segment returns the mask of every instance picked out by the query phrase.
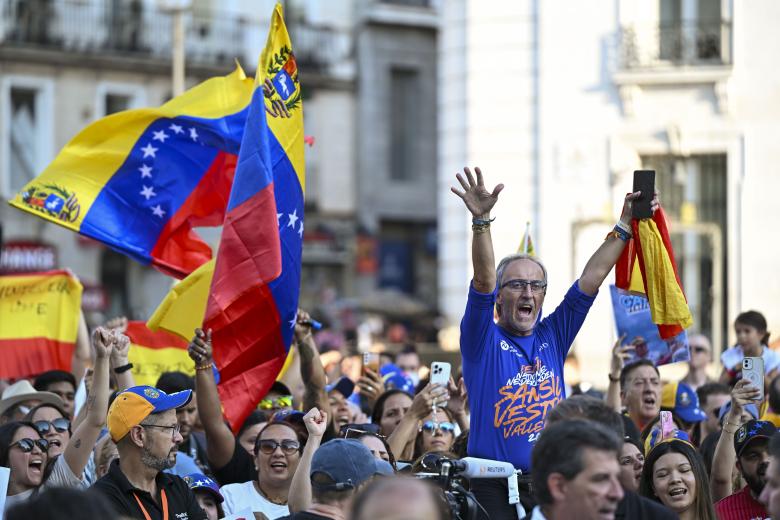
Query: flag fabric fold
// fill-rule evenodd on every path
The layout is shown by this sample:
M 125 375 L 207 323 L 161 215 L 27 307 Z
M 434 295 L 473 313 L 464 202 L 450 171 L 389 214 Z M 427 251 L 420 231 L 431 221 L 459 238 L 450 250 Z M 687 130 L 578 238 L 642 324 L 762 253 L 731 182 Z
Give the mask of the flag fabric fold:
M 205 81 L 157 108 L 138 109 L 112 114 L 89 125 L 71 140 L 45 170 L 10 201 L 11 205 L 99 241 L 143 264 L 150 264 L 166 274 L 182 278 L 211 258 L 211 249 L 192 229 L 196 226 L 216 226 L 222 223 L 250 102 L 254 88 L 251 81 L 238 66 L 233 73 Z
M 530 222 L 527 222 L 525 232 L 519 247 L 518 248 L 517 253 L 526 254 L 530 256 L 535 256 L 535 250 L 534 245 L 531 238 L 530 231 Z
M 194 375 L 194 368 L 187 352 L 188 341 L 165 331 L 151 331 L 143 321 L 129 321 L 126 332 L 131 344 L 127 359 L 133 366 L 132 371 L 136 384 L 154 386 L 162 373 L 173 371 L 182 372 L 190 376 Z
M 0 358 L 0 378 L 16 378 L 27 377 L 55 369 L 70 371 L 72 357 L 75 346 L 81 307 L 82 284 L 67 271 L 50 271 L 40 273 L 0 276 Z
M 662 339 L 668 339 L 676 336 L 694 323 L 689 309 L 678 273 L 664 212 L 660 207 L 651 219 L 632 220 L 633 236 L 624 249 L 616 265 L 616 287 L 645 296 L 649 302 L 653 322 L 657 325 Z

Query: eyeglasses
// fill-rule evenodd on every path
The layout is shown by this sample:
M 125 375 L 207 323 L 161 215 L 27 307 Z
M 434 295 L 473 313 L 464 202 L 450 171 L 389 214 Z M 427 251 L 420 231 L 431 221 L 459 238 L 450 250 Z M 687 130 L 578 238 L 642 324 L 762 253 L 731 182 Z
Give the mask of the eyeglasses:
M 283 408 L 291 407 L 293 398 L 290 394 L 286 396 L 281 396 L 275 399 L 262 399 L 258 404 L 257 408 L 265 410 L 269 410 Z
M 438 423 L 434 421 L 428 420 L 423 423 L 420 430 L 431 433 L 438 429 L 444 433 L 453 433 L 455 429 L 455 425 L 450 422 L 442 422 Z
M 34 422 L 33 425 L 37 432 L 42 436 L 48 433 L 53 429 L 58 433 L 62 433 L 70 430 L 71 422 L 64 418 L 58 418 L 51 421 L 47 421 L 43 420 Z
M 140 424 L 139 426 L 146 428 L 146 427 L 150 427 L 167 429 L 171 429 L 171 439 L 173 440 L 180 431 L 180 426 L 177 422 L 177 424 L 173 426 L 158 425 L 152 424 Z
M 699 346 L 691 346 L 693 352 L 698 353 L 702 353 L 709 352 L 709 350 L 707 347 Z
M 297 441 L 291 440 L 283 440 L 281 443 L 271 439 L 257 440 L 257 449 L 264 454 L 269 455 L 275 452 L 277 448 L 281 448 L 283 453 L 289 455 L 294 453 L 300 449 L 300 445 Z
M 547 285 L 545 281 L 541 280 L 534 280 L 515 279 L 505 282 L 500 288 L 507 288 L 512 291 L 517 292 L 523 292 L 530 287 L 532 293 L 540 293 L 544 291 Z
M 47 452 L 49 447 L 49 442 L 45 439 L 41 438 L 37 439 L 24 438 L 10 445 L 10 447 L 17 446 L 25 453 L 29 453 L 33 451 L 34 447 L 37 445 L 42 452 Z

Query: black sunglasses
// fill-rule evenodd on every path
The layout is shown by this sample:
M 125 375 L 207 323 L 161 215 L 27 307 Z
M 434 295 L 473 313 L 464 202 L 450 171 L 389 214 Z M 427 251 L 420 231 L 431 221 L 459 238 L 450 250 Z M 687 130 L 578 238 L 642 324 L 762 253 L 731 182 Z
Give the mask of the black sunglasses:
M 358 424 L 356 423 L 352 423 L 341 426 L 339 433 L 339 436 L 343 438 L 354 438 L 346 436 L 348 431 L 352 436 L 366 434 L 378 435 L 380 431 L 380 425 L 371 423 Z
M 50 432 L 52 428 L 58 433 L 62 433 L 70 430 L 71 422 L 64 418 L 58 418 L 51 421 L 40 420 L 33 423 L 33 425 L 37 432 L 42 436 Z
M 38 439 L 23 438 L 13 444 L 9 447 L 17 446 L 25 453 L 29 453 L 33 451 L 34 447 L 37 445 L 42 452 L 47 453 L 49 446 L 49 442 L 45 439 L 40 438 Z

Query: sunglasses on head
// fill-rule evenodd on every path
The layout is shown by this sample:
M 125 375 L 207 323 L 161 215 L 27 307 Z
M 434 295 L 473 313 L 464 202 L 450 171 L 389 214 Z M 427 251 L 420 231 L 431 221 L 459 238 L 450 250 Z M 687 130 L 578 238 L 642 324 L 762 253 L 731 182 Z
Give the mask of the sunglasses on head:
M 269 420 L 270 423 L 277 422 L 282 422 L 296 424 L 304 424 L 303 419 L 305 415 L 303 412 L 295 410 L 289 409 L 281 410 L 274 413 Z
M 379 426 L 374 424 L 348 424 L 341 427 L 339 432 L 339 436 L 346 439 L 357 439 L 366 435 L 371 435 L 383 439 L 386 437 L 379 433 Z
M 51 421 L 40 420 L 33 423 L 33 426 L 40 435 L 44 435 L 50 432 L 53 428 L 55 432 L 62 433 L 70 430 L 70 421 L 64 418 L 58 418 Z
M 34 447 L 36 444 L 43 453 L 47 452 L 49 447 L 49 442 L 45 439 L 40 438 L 36 439 L 24 438 L 10 445 L 12 446 L 10 447 L 17 446 L 20 448 L 22 452 L 29 453 L 33 451 Z
M 260 401 L 257 407 L 264 410 L 269 410 L 281 408 L 291 407 L 293 398 L 291 395 L 287 395 L 272 399 L 265 398 Z
M 291 440 L 283 440 L 281 443 L 271 439 L 257 440 L 257 449 L 264 454 L 269 455 L 275 452 L 277 448 L 281 448 L 283 453 L 289 455 L 299 451 L 300 445 L 297 441 Z
M 428 420 L 423 423 L 421 430 L 428 432 L 433 432 L 438 429 L 445 433 L 450 433 L 454 432 L 455 428 L 454 424 L 450 422 L 442 422 L 438 423 L 432 420 Z

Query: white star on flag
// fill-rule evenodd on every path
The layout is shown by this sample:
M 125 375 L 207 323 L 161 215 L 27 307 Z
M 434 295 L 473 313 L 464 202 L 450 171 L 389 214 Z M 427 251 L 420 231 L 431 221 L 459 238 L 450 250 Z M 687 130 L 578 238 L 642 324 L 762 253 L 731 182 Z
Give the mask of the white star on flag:
M 160 217 L 158 218 L 162 218 L 165 214 L 165 211 L 163 210 L 159 204 L 157 205 L 152 207 L 152 211 L 154 215 Z
M 151 178 L 152 177 L 151 173 L 153 169 L 149 166 L 145 164 L 144 164 L 138 169 L 141 173 L 142 177 L 142 179 L 147 177 Z
M 152 197 L 156 196 L 156 193 L 154 192 L 153 187 L 148 186 L 144 185 L 142 190 L 139 194 L 145 197 L 147 201 Z
M 292 227 L 294 228 L 296 223 L 298 219 L 297 213 L 297 209 L 296 208 L 292 214 L 288 214 L 289 220 L 287 228 L 288 227 Z
M 300 226 L 298 231 L 299 237 L 301 237 L 302 238 L 304 230 L 304 225 L 302 220 L 300 223 Z
M 190 128 L 190 138 L 194 141 L 196 141 L 198 138 L 198 134 L 195 128 Z
M 142 148 L 141 150 L 143 151 L 144 155 L 143 157 L 146 158 L 150 156 L 152 157 L 156 157 L 155 153 L 159 150 L 155 148 L 150 143 L 146 145 L 148 146 Z
M 277 224 L 280 225 L 280 220 L 283 215 L 283 213 L 277 213 Z
M 171 124 L 169 127 L 170 131 L 171 130 L 178 135 L 184 132 L 182 126 L 175 124 Z
M 291 319 L 289 323 L 291 328 L 294 328 L 296 324 L 297 320 L 297 317 L 295 316 L 293 316 L 292 321 Z
M 169 137 L 165 132 L 161 130 L 162 131 L 154 131 L 153 134 L 153 140 L 158 140 L 162 143 Z

